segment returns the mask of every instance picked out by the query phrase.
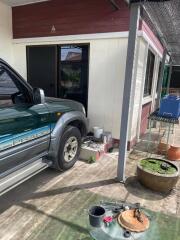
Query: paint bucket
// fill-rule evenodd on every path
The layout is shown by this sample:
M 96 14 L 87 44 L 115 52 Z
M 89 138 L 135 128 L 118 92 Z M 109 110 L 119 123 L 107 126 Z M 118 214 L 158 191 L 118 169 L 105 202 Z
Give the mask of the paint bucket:
M 92 227 L 96 227 L 97 228 L 102 226 L 103 222 L 103 218 L 105 214 L 105 209 L 103 207 L 99 206 L 92 206 L 89 210 L 89 220 L 90 224 Z
M 111 132 L 103 132 L 102 136 L 103 142 L 103 143 L 107 144 L 105 143 L 112 144 L 112 136 Z
M 95 138 L 100 139 L 103 133 L 103 129 L 99 127 L 93 127 L 93 131 L 94 135 Z

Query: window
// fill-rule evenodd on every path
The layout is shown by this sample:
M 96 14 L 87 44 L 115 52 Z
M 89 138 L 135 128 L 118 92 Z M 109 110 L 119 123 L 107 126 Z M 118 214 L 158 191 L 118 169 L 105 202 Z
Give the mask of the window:
M 18 90 L 12 79 L 8 73 L 3 69 L 5 68 L 0 68 L 0 96 L 7 96 L 11 95 L 10 96 L 15 93 L 19 91 Z
M 88 58 L 89 46 L 85 44 L 81 45 L 73 45 L 59 46 L 59 56 L 60 60 L 59 71 L 58 92 L 58 97 L 63 98 L 65 98 L 75 100 L 82 103 L 85 107 L 87 109 L 88 84 Z
M 14 83 L 12 79 L 6 70 L 1 66 L 0 67 L 0 104 L 1 108 L 3 106 L 11 105 L 12 104 L 12 100 L 11 96 L 15 93 L 19 91 L 15 84 Z
M 61 61 L 81 61 L 82 59 L 82 47 L 70 45 L 69 46 L 65 46 L 61 47 Z
M 5 67 L 1 66 L 0 67 L 0 106 L 8 106 L 14 104 L 23 104 L 27 102 L 27 98 L 29 97 L 26 89 L 25 88 L 14 74 L 9 71 Z
M 85 62 L 85 68 L 86 68 L 88 57 L 88 49 L 86 45 L 79 46 L 77 45 L 68 45 L 66 46 L 62 46 L 60 49 L 61 62 L 60 71 L 60 75 L 61 83 L 60 81 L 61 90 L 60 88 L 61 96 L 62 98 L 69 96 L 70 98 L 69 94 L 72 94 L 72 91 L 79 91 L 81 87 L 82 83 L 83 85 L 82 79 L 84 64 Z
M 173 66 L 172 71 L 171 79 L 170 84 L 170 88 L 180 88 L 180 66 Z
M 148 54 L 147 64 L 146 75 L 145 81 L 144 92 L 144 97 L 149 96 L 151 95 L 152 87 L 153 76 L 154 70 L 155 56 L 149 49 Z

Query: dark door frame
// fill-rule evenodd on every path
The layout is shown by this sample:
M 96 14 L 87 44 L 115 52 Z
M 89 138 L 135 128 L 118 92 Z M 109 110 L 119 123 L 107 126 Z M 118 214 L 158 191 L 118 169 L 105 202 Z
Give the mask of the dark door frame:
M 27 80 L 29 83 L 28 75 L 29 77 L 29 59 L 28 55 L 29 56 L 28 52 L 30 47 L 45 47 L 54 46 L 56 47 L 56 51 L 55 55 L 56 59 L 55 60 L 56 64 L 55 73 L 55 97 L 58 97 L 58 81 L 61 80 L 59 72 L 59 68 L 61 68 L 61 60 L 59 58 L 59 49 L 64 46 L 71 46 L 75 45 L 80 46 L 84 46 L 84 45 L 88 47 L 88 53 L 87 70 L 87 100 L 86 98 L 87 106 L 87 111 L 88 109 L 88 102 L 89 84 L 89 66 L 90 60 L 89 62 L 90 56 L 90 43 L 80 43 L 76 42 L 78 43 L 56 44 L 50 44 L 32 45 L 26 45 L 26 53 L 27 71 Z

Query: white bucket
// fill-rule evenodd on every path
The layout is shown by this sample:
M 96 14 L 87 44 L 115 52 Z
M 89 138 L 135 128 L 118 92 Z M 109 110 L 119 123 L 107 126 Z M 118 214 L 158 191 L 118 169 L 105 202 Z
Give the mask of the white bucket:
M 94 137 L 98 139 L 101 138 L 101 137 L 103 133 L 103 129 L 99 127 L 93 127 L 93 129 Z

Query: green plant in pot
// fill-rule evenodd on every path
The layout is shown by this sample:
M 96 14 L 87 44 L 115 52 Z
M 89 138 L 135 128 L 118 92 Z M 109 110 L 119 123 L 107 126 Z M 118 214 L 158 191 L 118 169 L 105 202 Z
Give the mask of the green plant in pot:
M 148 159 L 143 159 L 139 161 L 137 168 L 137 175 L 138 179 L 143 185 L 152 190 L 160 192 L 165 192 L 167 193 L 171 191 L 177 182 L 178 180 L 179 174 L 179 170 L 177 166 L 168 161 L 160 159 L 146 158 Z

